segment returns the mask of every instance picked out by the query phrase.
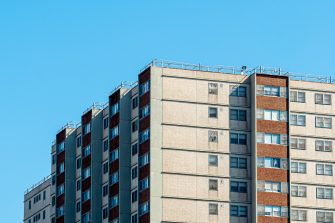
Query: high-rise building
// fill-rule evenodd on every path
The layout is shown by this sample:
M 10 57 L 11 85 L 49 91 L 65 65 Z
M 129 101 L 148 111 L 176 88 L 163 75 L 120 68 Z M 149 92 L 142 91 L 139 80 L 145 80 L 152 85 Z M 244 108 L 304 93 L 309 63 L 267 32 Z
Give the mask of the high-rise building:
M 300 75 L 276 69 L 259 67 L 254 69 L 243 68 L 210 67 L 163 61 L 154 61 L 139 73 L 137 84 L 121 85 L 112 92 L 106 105 L 89 107 L 84 113 L 78 125 L 67 125 L 60 130 L 52 147 L 51 179 L 48 187 L 50 191 L 50 213 L 48 217 L 52 223 L 118 223 L 128 223 L 225 222 L 238 223 L 333 222 L 335 209 L 334 191 L 335 185 L 334 171 L 335 155 L 334 149 L 335 131 L 335 81 L 330 78 Z M 41 189 L 37 188 L 25 195 L 25 223 L 33 223 L 39 207 L 28 211 L 27 205 Z

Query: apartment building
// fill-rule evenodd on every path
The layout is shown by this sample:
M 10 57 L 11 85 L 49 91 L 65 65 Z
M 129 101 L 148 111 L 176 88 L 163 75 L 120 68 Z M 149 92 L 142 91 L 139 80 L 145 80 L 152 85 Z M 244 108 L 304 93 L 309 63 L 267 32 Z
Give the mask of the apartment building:
M 111 94 L 106 104 L 89 108 L 82 116 L 80 124 L 64 126 L 57 134 L 52 149 L 51 181 L 50 190 L 50 218 L 51 223 L 128 222 L 134 223 L 161 222 L 169 223 L 182 222 L 228 222 L 235 223 L 334 222 L 335 203 L 334 198 L 335 179 L 333 175 L 335 159 L 334 153 L 335 127 L 335 82 L 330 78 L 299 75 L 276 69 L 259 67 L 254 69 L 226 67 L 211 67 L 163 61 L 153 61 L 141 71 L 135 84 L 118 86 Z

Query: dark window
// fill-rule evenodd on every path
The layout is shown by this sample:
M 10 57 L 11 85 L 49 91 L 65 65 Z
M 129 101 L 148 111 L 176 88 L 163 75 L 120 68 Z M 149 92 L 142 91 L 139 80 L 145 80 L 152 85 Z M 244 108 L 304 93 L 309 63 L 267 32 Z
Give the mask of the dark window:
M 109 184 L 103 186 L 103 196 L 107 196 L 108 194 L 108 185 Z
M 77 147 L 80 147 L 81 145 L 82 139 L 81 141 L 81 136 L 78 136 L 77 139 Z
M 246 110 L 230 109 L 230 120 L 245 121 L 246 121 Z
M 137 154 L 138 150 L 138 144 L 136 143 L 132 145 L 132 154 L 133 156 Z
M 81 180 L 77 180 L 76 183 L 76 188 L 78 192 L 81 188 Z
M 81 168 L 81 158 L 78 158 L 76 162 L 76 165 L 77 169 Z
M 109 124 L 109 120 L 107 116 L 106 118 L 103 119 L 103 127 L 104 129 L 108 128 Z
M 132 124 L 132 132 L 134 132 L 138 130 L 138 122 L 137 121 L 133 121 Z
M 134 109 L 138 107 L 138 97 L 136 97 L 132 99 L 132 109 Z
M 106 174 L 108 171 L 108 162 L 107 162 L 103 164 L 103 174 Z
M 209 118 L 217 118 L 218 116 L 218 112 L 217 108 L 213 107 L 209 107 L 208 110 L 209 115 L 208 113 Z
M 137 171 L 137 166 L 135 167 L 133 167 L 131 171 L 132 177 L 132 179 L 135 179 L 137 177 L 138 169 Z
M 103 210 L 103 217 L 102 215 L 103 219 L 107 219 L 108 215 L 108 210 L 109 209 L 105 208 Z
M 103 141 L 103 151 L 107 151 L 109 146 L 108 139 L 107 139 Z
M 137 200 L 137 190 L 136 190 L 134 191 L 133 191 L 131 195 L 132 203 L 136 202 Z
M 76 204 L 76 212 L 80 212 L 81 206 L 81 204 L 79 200 Z

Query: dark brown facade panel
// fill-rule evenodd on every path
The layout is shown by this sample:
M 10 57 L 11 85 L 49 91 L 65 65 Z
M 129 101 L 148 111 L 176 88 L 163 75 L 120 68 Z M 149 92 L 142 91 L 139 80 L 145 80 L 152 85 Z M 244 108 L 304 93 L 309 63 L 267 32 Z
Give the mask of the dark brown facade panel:
M 275 181 L 280 182 L 288 182 L 288 172 L 289 171 L 280 169 L 262 168 L 257 168 L 257 180 Z
M 140 122 L 139 130 L 142 131 L 150 127 L 150 116 L 146 116 L 148 117 L 143 118 Z
M 118 194 L 119 194 L 119 183 L 114 183 L 116 184 L 111 185 L 109 189 L 109 196 L 112 197 Z
M 257 131 L 260 132 L 272 133 L 279 134 L 287 134 L 288 132 L 288 123 L 286 122 L 273 121 L 265 120 L 257 120 Z
M 140 101 L 139 105 L 140 103 L 140 108 L 141 108 L 150 103 L 150 91 L 149 91 L 144 94 L 145 95 L 140 96 Z
M 120 118 L 120 114 L 118 113 L 114 115 L 110 118 L 110 129 L 114 128 L 115 127 L 119 124 Z
M 148 164 L 144 166 L 139 169 L 139 180 L 145 179 L 144 178 L 149 176 L 150 174 L 150 165 Z
M 277 193 L 265 192 L 258 192 L 257 195 L 257 201 L 259 205 L 266 205 L 283 206 L 289 206 L 289 199 L 288 194 Z
M 149 67 L 140 74 L 139 75 L 139 84 L 141 84 L 149 80 L 150 80 L 150 67 Z
M 65 201 L 65 195 L 63 194 L 59 196 L 58 196 L 56 200 L 56 206 L 57 208 L 63 205 Z
M 258 216 L 257 219 L 257 223 L 288 223 L 289 221 L 289 219 L 287 218 L 272 217 L 262 216 Z
M 66 137 L 66 129 L 64 129 L 56 135 L 56 144 L 58 144 L 64 141 Z
M 145 214 L 141 216 L 140 215 L 139 222 L 140 223 L 150 223 L 150 215 L 151 214 L 147 213 Z
M 116 136 L 116 137 L 110 140 L 110 150 L 115 150 L 113 149 L 119 148 L 119 136 Z
M 140 192 L 139 195 L 139 202 L 140 204 L 150 200 L 150 189 L 148 188 L 145 190 Z
M 261 144 L 257 144 L 257 156 L 260 157 L 264 157 L 283 158 L 287 158 L 288 156 L 288 148 L 287 146 L 279 145 Z
M 91 164 L 91 155 L 90 155 L 86 156 L 86 157 L 82 159 L 82 169 L 84 169 L 90 166 Z
M 120 89 L 116 91 L 111 95 L 109 97 L 109 104 L 110 106 L 118 102 L 119 102 L 120 98 Z
M 115 219 L 119 217 L 119 206 L 117 206 L 115 207 L 111 209 L 110 208 L 109 215 L 109 220 L 110 222 Z
M 82 204 L 82 214 L 84 214 L 88 212 L 89 210 L 90 212 L 91 202 L 92 201 L 88 200 L 86 201 Z
M 92 110 L 89 111 L 82 116 L 82 125 L 85 125 L 89 123 L 92 119 Z
M 287 76 L 281 76 L 275 75 L 277 76 L 262 74 L 256 74 L 256 81 L 257 85 L 261 85 L 274 86 L 284 87 L 288 86 L 288 80 Z
M 60 185 L 64 183 L 65 181 L 65 172 L 62 173 L 56 177 L 56 181 L 57 185 Z
M 57 155 L 57 164 L 59 164 L 65 161 L 65 151 L 63 151 Z
M 139 154 L 140 156 L 146 153 L 147 152 L 149 152 L 150 148 L 150 140 L 148 140 L 146 141 L 141 144 L 140 143 L 139 150 Z
M 86 179 L 82 181 L 82 191 L 85 191 L 91 187 L 91 177 L 90 177 L 86 178 Z
M 257 96 L 257 108 L 263 109 L 278 110 L 284 111 L 288 110 L 288 100 L 287 98 L 277 97 L 258 96 Z
M 89 145 L 90 143 L 91 145 L 91 133 L 89 133 L 85 135 L 84 134 L 83 139 L 82 146 L 83 148 Z
M 58 217 L 56 220 L 56 223 L 64 223 L 64 216 L 60 216 L 62 217 Z
M 119 159 L 116 160 L 110 163 L 109 167 L 109 171 L 110 175 L 114 173 L 115 171 L 119 170 Z

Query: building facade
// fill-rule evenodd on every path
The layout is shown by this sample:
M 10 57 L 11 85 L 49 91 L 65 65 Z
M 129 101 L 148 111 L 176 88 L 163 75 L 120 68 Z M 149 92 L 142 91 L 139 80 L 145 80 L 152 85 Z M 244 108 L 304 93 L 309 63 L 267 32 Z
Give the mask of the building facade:
M 258 68 L 254 69 L 240 68 L 208 67 L 171 62 L 154 61 L 138 74 L 138 82 L 129 86 L 121 85 L 110 94 L 108 103 L 102 106 L 93 106 L 84 113 L 78 125 L 67 125 L 59 131 L 52 147 L 52 161 L 50 185 L 50 223 L 127 222 L 135 223 L 162 222 L 186 222 L 203 223 L 230 222 L 235 223 L 333 222 L 335 209 L 334 193 L 335 179 L 333 175 L 335 159 L 334 145 L 335 135 L 335 84 L 331 79 L 299 76 L 276 69 Z M 25 208 L 25 222 L 32 216 Z

